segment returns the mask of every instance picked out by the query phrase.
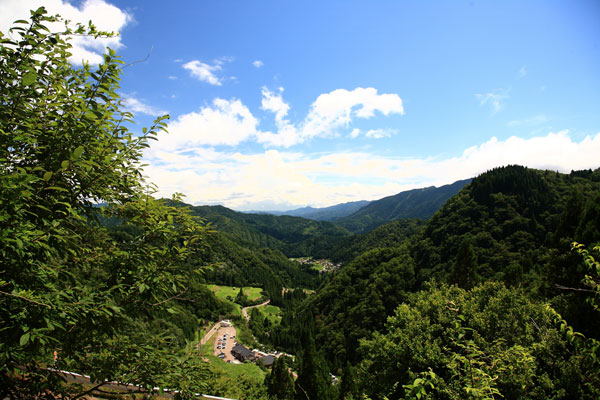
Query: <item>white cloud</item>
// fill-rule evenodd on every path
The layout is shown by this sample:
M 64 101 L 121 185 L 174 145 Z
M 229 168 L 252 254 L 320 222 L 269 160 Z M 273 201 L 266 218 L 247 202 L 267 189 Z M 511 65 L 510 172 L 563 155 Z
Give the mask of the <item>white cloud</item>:
M 479 101 L 481 106 L 490 105 L 492 108 L 493 115 L 498 112 L 503 108 L 503 101 L 509 97 L 507 90 L 502 89 L 500 90 L 495 90 L 491 92 L 483 94 L 475 94 L 475 96 Z
M 27 20 L 30 15 L 30 10 L 44 6 L 50 15 L 60 14 L 64 19 L 69 20 L 74 24 L 79 23 L 86 25 L 91 20 L 98 29 L 103 31 L 118 32 L 134 19 L 131 15 L 115 6 L 103 0 L 86 0 L 77 7 L 64 0 L 3 0 L 0 4 L 0 31 L 7 33 L 14 20 L 21 19 Z M 97 64 L 103 61 L 102 55 L 108 47 L 117 49 L 123 46 L 120 35 L 109 38 L 98 38 L 77 36 L 70 39 L 72 45 L 70 61 L 74 64 L 81 65 L 83 61 L 93 64 Z M 48 26 L 53 31 L 62 31 L 65 27 L 58 23 Z
M 261 60 L 256 60 L 251 64 L 254 64 L 252 65 L 258 69 L 265 65 L 264 64 Z
M 495 167 L 510 164 L 517 164 L 566 172 L 572 169 L 596 168 L 600 166 L 597 156 L 600 152 L 600 133 L 587 137 L 579 142 L 572 140 L 567 130 L 527 139 L 516 137 L 500 140 L 494 137 L 481 144 L 467 148 L 459 155 L 449 158 L 423 158 L 403 159 L 380 156 L 363 152 L 348 152 L 310 155 L 301 153 L 270 150 L 253 154 L 242 154 L 234 152 L 219 152 L 213 149 L 191 147 L 176 153 L 157 151 L 149 153 L 145 159 L 151 164 L 144 170 L 151 181 L 159 186 L 159 196 L 168 196 L 176 191 L 187 194 L 186 201 L 196 204 L 221 204 L 236 209 L 258 209 L 265 204 L 282 209 L 308 205 L 317 206 L 327 206 L 344 202 L 365 199 L 376 199 L 413 188 L 447 184 L 457 180 L 472 177 Z
M 217 86 L 221 86 L 223 79 L 214 74 L 222 70 L 222 63 L 218 62 L 213 65 L 206 64 L 197 60 L 193 60 L 183 65 L 183 68 L 189 70 L 192 76 L 204 82 Z
M 549 119 L 546 115 L 540 114 L 532 117 L 520 120 L 512 120 L 507 123 L 507 126 L 513 128 L 529 128 L 538 126 L 543 124 L 549 121 Z
M 324 134 L 328 135 L 339 128 L 348 126 L 354 117 L 359 118 L 370 118 L 378 111 L 386 116 L 393 113 L 404 114 L 402 101 L 397 94 L 377 94 L 377 90 L 373 88 L 357 88 L 351 91 L 343 89 L 338 89 L 326 94 L 320 95 L 312 105 L 303 127 L 303 137 L 309 137 L 320 136 Z
M 371 88 L 364 89 L 358 88 L 352 91 L 338 90 L 318 97 L 304 120 L 297 124 L 292 123 L 287 117 L 290 107 L 282 97 L 283 87 L 274 92 L 263 86 L 262 93 L 261 109 L 275 114 L 275 132 L 259 130 L 259 121 L 239 99 L 215 99 L 212 105 L 203 107 L 200 111 L 182 115 L 170 125 L 170 135 L 152 146 L 165 146 L 173 150 L 190 146 L 213 145 L 223 145 L 234 146 L 245 141 L 252 140 L 267 146 L 289 147 L 319 137 L 334 136 L 339 128 L 344 128 L 356 118 L 369 118 L 379 112 L 385 115 L 403 112 L 401 99 L 395 94 L 386 94 L 378 95 L 376 90 Z M 395 131 L 374 130 L 367 137 L 379 138 L 388 136 Z M 342 101 L 342 106 L 334 106 L 331 102 Z
M 390 137 L 391 135 L 386 131 L 381 129 L 377 129 L 375 130 L 370 130 L 366 133 L 366 137 L 377 139 L 380 139 L 386 137 Z
M 124 95 L 123 98 L 123 103 L 126 109 L 134 113 L 137 112 L 153 116 L 157 116 L 161 115 L 168 114 L 168 111 L 146 104 L 131 95 Z
M 278 94 L 272 92 L 264 86 L 262 89 L 262 94 L 261 109 L 265 110 L 270 111 L 276 114 L 276 121 L 283 121 L 288 112 L 290 108 L 288 104 L 284 102 L 281 93 L 284 90 L 281 87 Z
M 212 105 L 203 107 L 199 111 L 182 115 L 169 125 L 169 134 L 160 141 L 153 144 L 153 148 L 165 148 L 173 151 L 186 149 L 190 146 L 215 145 L 227 145 L 232 146 L 244 141 L 256 134 L 258 121 L 241 101 L 236 99 L 228 100 L 218 98 L 213 101 Z
M 401 98 L 396 94 L 378 94 L 375 88 L 357 88 L 351 91 L 344 89 L 338 89 L 326 94 L 321 94 L 312 104 L 308 114 L 302 123 L 296 126 L 283 119 L 287 112 L 285 108 L 285 114 L 277 114 L 276 118 L 280 116 L 278 123 L 278 133 L 264 132 L 259 134 L 258 141 L 269 145 L 289 147 L 293 145 L 305 142 L 316 137 L 329 137 L 337 135 L 340 129 L 348 128 L 352 121 L 357 118 L 367 119 L 373 117 L 377 111 L 386 116 L 393 114 L 404 114 L 404 111 Z M 269 91 L 263 89 L 263 102 L 279 102 L 276 104 L 285 104 L 281 98 L 281 94 L 276 95 Z
M 519 70 L 519 77 L 522 78 L 526 76 L 528 72 L 526 67 L 524 66 L 522 66 Z

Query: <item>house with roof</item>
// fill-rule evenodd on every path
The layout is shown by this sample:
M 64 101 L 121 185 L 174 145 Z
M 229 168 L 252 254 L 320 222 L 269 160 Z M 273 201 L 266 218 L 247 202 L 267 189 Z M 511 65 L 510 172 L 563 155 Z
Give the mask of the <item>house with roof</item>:
M 234 357 L 243 362 L 248 361 L 253 361 L 255 357 L 255 356 L 254 352 L 253 352 L 244 346 L 240 344 L 236 344 L 231 351 L 231 353 Z
M 258 357 L 257 363 L 259 362 L 263 364 L 266 367 L 272 367 L 275 361 L 276 357 L 273 355 L 266 355 L 259 358 Z

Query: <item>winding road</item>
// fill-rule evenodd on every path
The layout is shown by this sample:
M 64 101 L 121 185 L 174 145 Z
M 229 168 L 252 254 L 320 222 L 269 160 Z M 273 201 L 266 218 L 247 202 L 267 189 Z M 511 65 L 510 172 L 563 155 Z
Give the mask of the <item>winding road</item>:
M 247 321 L 249 321 L 250 318 L 247 312 L 248 309 L 255 308 L 259 307 L 264 306 L 270 303 L 270 299 L 267 299 L 265 302 L 252 306 L 242 308 L 242 314 Z

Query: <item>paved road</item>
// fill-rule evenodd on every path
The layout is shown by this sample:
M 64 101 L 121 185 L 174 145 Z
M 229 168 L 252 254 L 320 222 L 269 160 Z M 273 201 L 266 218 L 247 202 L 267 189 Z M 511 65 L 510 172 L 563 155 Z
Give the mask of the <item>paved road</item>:
M 269 299 L 264 302 L 260 304 L 243 308 L 242 310 L 242 314 L 248 322 L 250 318 L 248 314 L 247 315 L 247 310 L 253 308 L 264 306 L 270 303 L 270 299 Z
M 211 336 L 217 332 L 219 328 L 221 323 L 219 322 L 217 322 L 205 335 L 200 341 L 199 345 L 202 345 L 208 342 L 208 341 L 211 337 Z

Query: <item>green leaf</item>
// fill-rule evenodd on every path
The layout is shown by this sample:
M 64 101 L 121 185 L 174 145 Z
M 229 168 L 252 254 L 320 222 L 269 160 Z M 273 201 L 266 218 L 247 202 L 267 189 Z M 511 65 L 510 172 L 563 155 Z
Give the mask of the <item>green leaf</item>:
M 68 160 L 64 160 L 63 162 L 62 160 L 61 167 L 61 168 L 66 169 L 67 169 L 69 165 L 69 161 Z
M 37 74 L 33 71 L 29 71 L 23 76 L 22 81 L 23 86 L 28 86 L 35 82 L 37 79 Z
M 47 171 L 43 176 L 43 178 L 45 181 L 49 181 L 52 176 L 52 172 L 51 171 Z
M 77 147 L 71 156 L 71 158 L 72 160 L 76 160 L 80 158 L 82 154 L 84 149 L 83 146 L 78 146 L 80 147 Z
M 56 190 L 66 192 L 68 192 L 68 190 L 62 187 L 53 186 L 49 186 L 49 187 L 44 188 L 44 190 Z
M 28 332 L 24 334 L 23 334 L 20 339 L 20 344 L 21 346 L 25 346 L 29 341 L 30 337 L 30 333 Z

